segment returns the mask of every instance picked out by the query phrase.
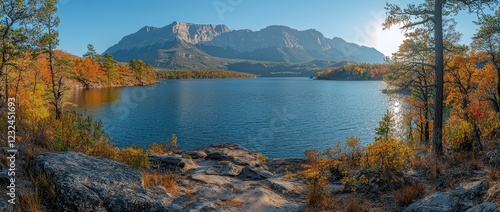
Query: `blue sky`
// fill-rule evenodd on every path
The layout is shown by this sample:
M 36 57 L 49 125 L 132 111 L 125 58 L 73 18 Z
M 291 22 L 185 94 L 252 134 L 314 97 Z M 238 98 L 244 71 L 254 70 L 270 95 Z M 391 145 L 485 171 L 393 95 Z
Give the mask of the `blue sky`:
M 244 29 L 259 30 L 270 25 L 285 25 L 300 30 L 315 29 L 321 32 L 328 38 L 340 37 L 347 41 L 376 48 L 386 55 L 396 51 L 403 37 L 397 28 L 390 31 L 382 31 L 381 23 L 385 17 L 385 0 L 360 0 L 356 1 L 344 0 L 317 0 L 313 1 L 297 0 L 280 1 L 274 0 L 159 0 L 60 0 L 58 16 L 62 19 L 59 28 L 60 37 L 59 48 L 73 54 L 81 56 L 86 50 L 87 43 L 93 44 L 98 52 L 102 52 L 119 41 L 124 36 L 135 32 L 144 26 L 151 26 L 162 27 L 176 21 L 205 24 L 225 24 L 231 29 Z M 475 33 L 477 28 L 472 22 L 476 16 L 463 13 L 456 17 L 458 22 L 457 30 L 464 34 L 462 43 L 469 44 L 471 36 Z M 389 0 L 387 1 L 404 5 L 412 1 L 406 0 Z

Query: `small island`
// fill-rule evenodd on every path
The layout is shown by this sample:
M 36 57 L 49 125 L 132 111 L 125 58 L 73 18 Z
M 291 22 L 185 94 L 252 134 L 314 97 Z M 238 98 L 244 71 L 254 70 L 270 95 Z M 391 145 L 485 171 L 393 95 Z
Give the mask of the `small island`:
M 390 70 L 389 65 L 385 64 L 378 64 L 358 63 L 360 64 L 352 63 L 348 63 L 339 67 L 335 67 L 329 68 L 323 71 L 318 73 L 316 79 L 321 80 L 383 80 L 383 76 Z

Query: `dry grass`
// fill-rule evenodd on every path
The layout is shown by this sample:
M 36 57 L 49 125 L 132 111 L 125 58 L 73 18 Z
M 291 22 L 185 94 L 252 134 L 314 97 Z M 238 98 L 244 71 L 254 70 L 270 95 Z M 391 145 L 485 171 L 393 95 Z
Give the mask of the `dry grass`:
M 39 197 L 38 192 L 35 192 L 35 194 L 33 194 L 27 191 L 20 191 L 18 195 L 18 200 L 17 198 L 16 210 L 19 212 L 37 212 L 42 211 L 42 208 L 40 196 Z
M 488 174 L 490 180 L 493 181 L 497 181 L 499 178 L 499 174 L 498 170 L 494 169 L 491 169 Z
M 319 183 L 313 183 L 313 184 L 309 186 L 309 190 L 306 197 L 307 204 L 309 207 L 316 208 L 323 208 L 326 204 L 327 206 L 327 200 L 328 198 L 326 196 L 322 186 L 319 185 Z
M 287 169 L 289 168 L 285 168 L 284 174 L 283 177 L 285 179 L 290 179 L 297 178 L 299 177 L 299 173 L 292 173 L 292 172 Z
M 418 181 L 416 181 L 408 185 L 403 187 L 398 190 L 394 193 L 396 200 L 399 205 L 404 207 L 409 205 L 415 201 L 420 199 L 424 197 L 425 195 L 426 189 L 424 184 Z
M 257 158 L 260 163 L 265 163 L 268 159 L 268 157 L 262 153 L 258 153 Z
M 22 190 L 18 193 L 18 197 L 16 206 L 16 210 L 22 212 L 28 211 L 26 212 L 42 211 L 42 201 L 45 206 L 51 207 L 54 200 L 56 196 L 56 192 L 54 187 L 52 183 L 52 177 L 48 174 L 44 173 L 42 174 L 34 175 L 30 173 L 30 178 L 34 186 L 33 187 L 34 191 Z
M 47 150 L 39 148 L 29 148 L 24 151 L 24 152 L 26 164 L 28 164 L 33 158 L 35 156 L 42 153 L 47 151 Z
M 240 207 L 244 205 L 244 202 L 237 200 L 223 200 L 220 202 L 215 204 L 215 208 L 230 207 Z
M 177 183 L 178 179 L 179 178 L 175 175 L 171 173 L 165 173 L 159 174 L 158 172 L 154 171 L 151 173 L 142 172 L 143 183 L 144 187 L 157 186 L 163 186 L 168 193 L 171 194 L 175 194 L 179 192 L 179 188 Z
M 348 212 L 360 212 L 365 211 L 360 204 L 361 201 L 357 198 L 354 197 L 350 198 L 349 198 L 347 207 L 345 211 Z

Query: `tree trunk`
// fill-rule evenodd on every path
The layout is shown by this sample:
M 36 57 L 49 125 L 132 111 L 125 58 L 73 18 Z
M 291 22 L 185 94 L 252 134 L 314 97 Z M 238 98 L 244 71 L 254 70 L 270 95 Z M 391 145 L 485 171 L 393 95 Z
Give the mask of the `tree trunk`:
M 443 25 L 442 16 L 442 0 L 435 0 L 434 17 L 435 51 L 435 77 L 436 87 L 434 115 L 434 122 L 432 143 L 434 152 L 437 157 L 441 156 L 443 152 L 442 141 L 443 110 L 444 73 L 443 48 L 443 30 L 442 23 Z
M 497 113 L 500 113 L 500 102 L 498 100 L 500 100 L 500 67 L 497 67 L 497 91 L 496 93 L 498 97 L 497 96 L 497 101 L 496 104 L 498 104 L 494 107 Z

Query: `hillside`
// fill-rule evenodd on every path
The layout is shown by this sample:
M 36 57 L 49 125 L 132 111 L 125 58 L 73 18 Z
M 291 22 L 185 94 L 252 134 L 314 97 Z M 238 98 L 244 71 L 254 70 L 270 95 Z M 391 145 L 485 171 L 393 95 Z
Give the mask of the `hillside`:
M 329 67 L 315 65 L 310 61 L 324 61 L 329 64 L 344 61 L 372 63 L 383 63 L 384 55 L 375 49 L 347 42 L 337 37 L 330 39 L 324 37 L 322 33 L 312 29 L 301 31 L 285 26 L 270 26 L 258 31 L 244 30 L 232 30 L 223 25 L 194 24 L 178 22 L 174 22 L 162 28 L 150 27 L 144 27 L 135 33 L 123 37 L 118 43 L 107 49 L 104 53 L 110 53 L 119 61 L 126 62 L 132 59 L 140 59 L 157 67 L 172 69 L 225 69 L 239 71 L 240 64 L 259 64 L 263 66 L 291 66 L 308 64 L 313 65 L 298 72 L 292 71 L 296 75 L 315 75 L 314 70 Z M 263 69 L 250 72 L 259 75 L 270 75 L 271 70 Z M 303 74 L 302 71 L 313 71 L 314 73 Z

